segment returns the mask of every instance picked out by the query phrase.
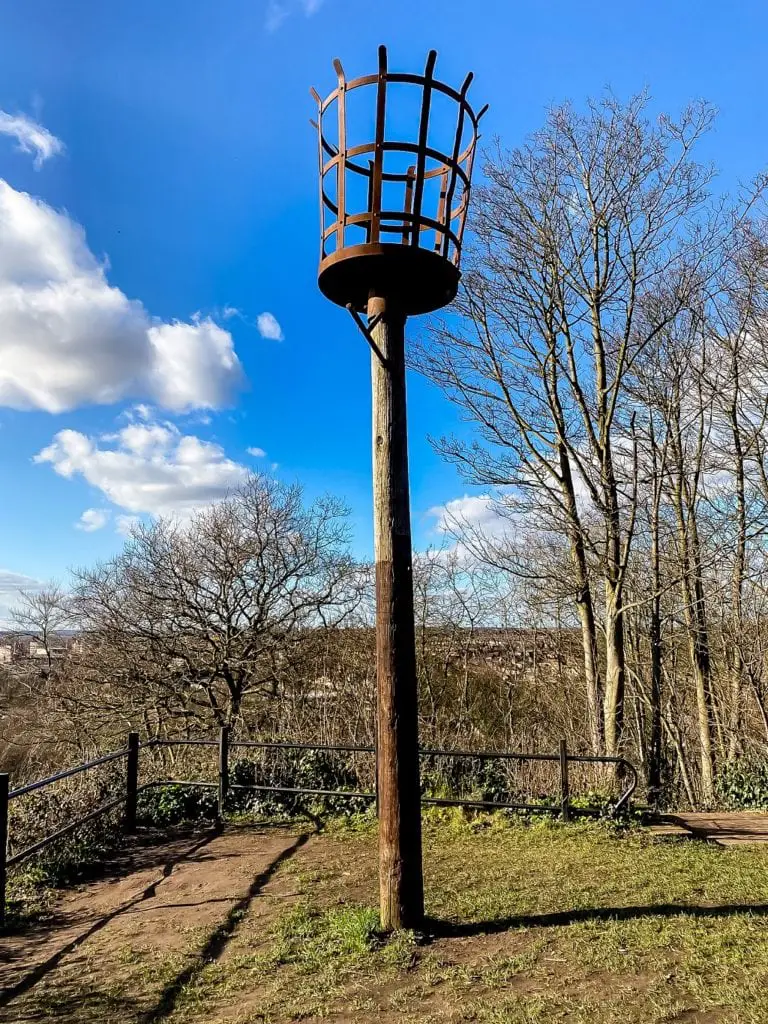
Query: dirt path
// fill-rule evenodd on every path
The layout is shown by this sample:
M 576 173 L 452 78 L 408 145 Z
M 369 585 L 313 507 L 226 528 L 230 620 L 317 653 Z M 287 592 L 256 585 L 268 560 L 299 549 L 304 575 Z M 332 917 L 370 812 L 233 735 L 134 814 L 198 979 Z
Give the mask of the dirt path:
M 280 883 L 269 884 L 278 868 L 295 854 L 312 834 L 309 826 L 303 829 L 263 828 L 229 828 L 223 832 L 191 833 L 157 847 L 132 851 L 118 862 L 110 876 L 66 893 L 56 907 L 52 919 L 40 926 L 0 940 L 0 1022 L 48 1020 L 151 1023 L 171 1017 L 178 993 L 203 965 L 219 959 L 243 914 L 264 919 L 265 929 L 280 898 Z

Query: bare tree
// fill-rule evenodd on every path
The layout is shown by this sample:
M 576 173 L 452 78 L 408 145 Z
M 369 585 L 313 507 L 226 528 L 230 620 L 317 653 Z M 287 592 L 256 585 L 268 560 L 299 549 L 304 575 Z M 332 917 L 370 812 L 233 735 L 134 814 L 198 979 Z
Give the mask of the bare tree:
M 78 573 L 75 594 L 91 650 L 110 649 L 112 664 L 131 687 L 140 683 L 169 694 L 169 701 L 223 724 L 236 722 L 250 693 L 277 693 L 286 674 L 320 631 L 348 622 L 363 595 L 364 574 L 349 552 L 347 510 L 335 499 L 323 498 L 305 507 L 300 487 L 284 485 L 264 476 L 254 476 L 228 499 L 194 514 L 188 524 L 162 520 L 137 528 L 120 555 L 105 564 Z
M 645 116 L 646 98 L 639 95 L 624 105 L 609 96 L 578 113 L 568 105 L 551 111 L 543 128 L 512 153 L 498 148 L 485 167 L 489 182 L 475 201 L 477 242 L 459 304 L 460 319 L 440 322 L 420 354 L 419 366 L 465 411 L 478 427 L 479 440 L 472 444 L 444 438 L 440 446 L 475 482 L 504 488 L 504 503 L 568 537 L 574 572 L 573 595 L 581 623 L 593 746 L 615 753 L 621 740 L 625 681 L 623 593 L 636 516 L 637 472 L 633 423 L 622 398 L 636 360 L 685 306 L 720 235 L 720 225 L 709 220 L 707 188 L 714 172 L 693 160 L 691 150 L 712 122 L 712 110 L 704 104 L 692 105 L 677 122 L 665 116 L 652 125 Z M 605 654 L 604 680 L 598 668 L 595 579 L 600 579 Z
M 39 590 L 20 590 L 20 602 L 11 611 L 12 620 L 18 628 L 33 639 L 44 649 L 49 673 L 53 663 L 53 648 L 61 641 L 62 631 L 73 625 L 74 620 L 71 597 L 59 583 L 52 582 Z

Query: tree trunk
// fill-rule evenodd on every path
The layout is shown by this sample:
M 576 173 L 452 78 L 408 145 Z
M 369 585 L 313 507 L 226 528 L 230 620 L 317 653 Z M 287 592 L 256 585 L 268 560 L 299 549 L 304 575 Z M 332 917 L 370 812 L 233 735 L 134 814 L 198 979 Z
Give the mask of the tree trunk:
M 658 516 L 655 514 L 652 526 L 651 563 L 653 594 L 651 603 L 649 632 L 651 671 L 651 682 L 650 701 L 651 707 L 647 765 L 647 779 L 648 799 L 652 806 L 656 806 L 661 799 L 662 777 L 662 652 L 660 594 L 660 572 L 658 526 Z
M 566 511 L 570 553 L 576 577 L 576 605 L 581 628 L 586 690 L 589 735 L 593 754 L 598 755 L 604 751 L 604 736 L 601 693 L 601 683 L 598 659 L 597 630 L 586 554 L 569 461 L 564 445 L 560 445 L 559 456 L 562 484 L 563 504 Z
M 625 663 L 624 630 L 621 587 L 606 578 L 605 594 L 606 669 L 605 674 L 604 718 L 605 738 L 605 751 L 608 756 L 619 756 L 624 716 L 624 702 L 626 671 Z
M 747 532 L 746 515 L 744 455 L 742 448 L 736 406 L 731 409 L 731 423 L 736 469 L 737 529 L 737 536 L 732 583 L 733 655 L 731 667 L 728 749 L 727 756 L 729 761 L 733 761 L 737 756 L 741 727 L 741 710 L 743 683 L 743 666 L 742 645 L 744 641 L 743 630 L 743 585 L 746 563 L 746 536 Z

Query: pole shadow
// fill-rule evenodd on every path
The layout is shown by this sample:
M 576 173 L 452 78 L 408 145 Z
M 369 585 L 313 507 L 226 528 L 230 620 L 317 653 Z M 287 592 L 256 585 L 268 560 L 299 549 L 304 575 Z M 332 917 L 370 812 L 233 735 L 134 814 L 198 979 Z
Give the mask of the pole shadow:
M 559 927 L 588 922 L 603 922 L 637 920 L 652 917 L 688 917 L 704 919 L 718 919 L 740 914 L 768 917 L 768 904 L 731 904 L 717 905 L 655 904 L 657 905 L 596 908 L 583 908 L 529 915 L 515 915 L 497 919 L 475 922 L 459 922 L 434 918 L 426 918 L 424 926 L 424 932 L 428 940 L 443 938 L 455 938 L 497 934 L 520 929 Z

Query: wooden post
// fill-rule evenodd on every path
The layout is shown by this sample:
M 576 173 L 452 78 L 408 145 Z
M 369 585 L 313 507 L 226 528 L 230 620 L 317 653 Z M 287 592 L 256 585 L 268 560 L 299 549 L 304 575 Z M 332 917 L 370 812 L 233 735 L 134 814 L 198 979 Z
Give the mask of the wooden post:
M 383 297 L 371 296 L 367 309 L 369 320 L 379 317 L 370 330 L 386 364 L 372 353 L 374 535 L 376 568 L 377 732 L 377 770 L 379 801 L 379 855 L 381 927 L 385 930 L 419 927 L 424 916 L 417 698 L 407 440 L 405 359 L 405 316 Z
M 9 802 L 9 774 L 0 772 L 0 928 L 5 928 L 6 921 L 7 859 Z
M 569 791 L 569 781 L 568 758 L 566 740 L 562 738 L 559 743 L 560 776 L 561 784 L 561 811 L 563 821 L 567 822 L 570 820 Z
M 136 829 L 139 761 L 139 734 L 131 731 L 128 735 L 128 751 L 126 773 L 126 798 L 124 828 L 127 834 L 134 834 Z
M 219 739 L 219 766 L 217 816 L 219 824 L 223 824 L 225 816 L 225 805 L 227 797 L 229 785 L 229 767 L 228 763 L 229 745 L 229 738 L 230 726 L 224 726 L 220 728 Z

